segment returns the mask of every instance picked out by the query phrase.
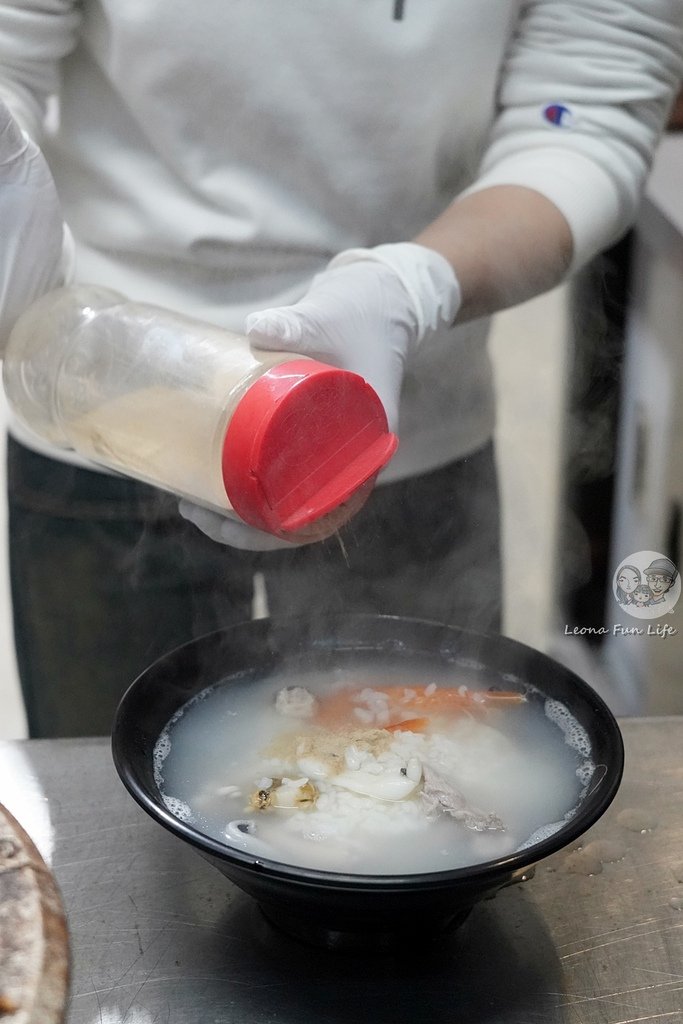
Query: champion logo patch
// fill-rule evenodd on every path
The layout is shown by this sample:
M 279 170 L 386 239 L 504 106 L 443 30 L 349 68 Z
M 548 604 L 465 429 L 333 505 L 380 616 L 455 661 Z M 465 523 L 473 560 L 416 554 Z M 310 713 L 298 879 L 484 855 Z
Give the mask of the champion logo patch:
M 557 127 L 566 128 L 572 127 L 573 119 L 573 114 L 570 108 L 562 104 L 549 104 L 543 108 L 542 114 L 544 119 L 550 124 Z

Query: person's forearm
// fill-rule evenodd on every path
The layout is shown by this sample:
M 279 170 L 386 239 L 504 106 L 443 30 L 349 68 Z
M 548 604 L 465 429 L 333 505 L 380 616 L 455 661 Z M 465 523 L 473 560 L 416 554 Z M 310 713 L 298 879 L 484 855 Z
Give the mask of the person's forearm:
M 517 304 L 552 288 L 562 280 L 571 263 L 573 246 L 571 231 L 566 220 L 554 204 L 534 190 L 516 186 L 496 186 L 474 193 L 456 201 L 414 238 L 415 242 L 435 250 L 445 257 L 453 266 L 462 290 L 462 303 L 457 322 L 491 314 Z

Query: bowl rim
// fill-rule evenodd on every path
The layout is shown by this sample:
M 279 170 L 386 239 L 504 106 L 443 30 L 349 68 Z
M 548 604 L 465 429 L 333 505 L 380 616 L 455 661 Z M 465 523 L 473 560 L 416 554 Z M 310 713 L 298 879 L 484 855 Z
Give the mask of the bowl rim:
M 244 851 L 217 840 L 176 816 L 151 794 L 140 773 L 122 750 L 121 734 L 134 701 L 153 673 L 189 651 L 221 640 L 234 632 L 269 622 L 277 629 L 309 623 L 302 617 L 249 620 L 215 630 L 175 647 L 150 664 L 128 687 L 117 708 L 111 739 L 111 749 L 115 768 L 123 784 L 133 798 L 154 821 L 204 854 L 244 871 L 257 873 L 267 878 L 307 886 L 380 893 L 398 889 L 404 892 L 492 882 L 524 870 L 564 848 L 586 832 L 606 811 L 616 795 L 622 780 L 625 760 L 623 738 L 616 718 L 604 700 L 589 684 L 570 669 L 543 653 L 519 641 L 500 635 L 482 633 L 424 618 L 356 613 L 339 613 L 326 618 L 337 622 L 396 623 L 435 627 L 452 635 L 481 643 L 502 642 L 512 651 L 523 654 L 564 677 L 608 729 L 613 750 L 613 760 L 596 783 L 590 782 L 580 804 L 566 821 L 548 837 L 495 859 L 438 871 L 382 874 L 367 874 L 325 870 L 287 863 Z M 205 689 L 222 683 L 218 676 L 187 697 L 188 701 Z M 541 687 L 529 681 L 529 686 L 546 696 Z

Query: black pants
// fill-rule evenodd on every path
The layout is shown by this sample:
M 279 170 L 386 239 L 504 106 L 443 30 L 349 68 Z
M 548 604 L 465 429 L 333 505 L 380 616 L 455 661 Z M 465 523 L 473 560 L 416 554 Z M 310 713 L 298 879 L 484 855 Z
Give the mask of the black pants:
M 310 616 L 317 611 L 344 610 L 423 617 L 489 632 L 500 628 L 499 516 L 493 449 L 490 445 L 464 460 L 419 477 L 377 488 L 364 509 L 336 537 L 315 545 L 268 553 L 243 552 L 215 544 L 177 514 L 175 498 L 132 481 L 72 467 L 33 453 L 10 438 L 8 444 L 10 573 L 18 669 L 32 738 L 108 734 L 115 708 L 124 690 L 148 664 L 174 647 L 214 629 L 251 618 L 255 574 L 260 573 L 265 586 L 271 616 Z

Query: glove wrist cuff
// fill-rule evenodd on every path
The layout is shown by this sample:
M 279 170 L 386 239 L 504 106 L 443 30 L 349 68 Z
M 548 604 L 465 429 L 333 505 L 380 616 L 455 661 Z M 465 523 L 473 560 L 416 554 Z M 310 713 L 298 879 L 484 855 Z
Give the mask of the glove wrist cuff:
M 369 261 L 378 262 L 390 268 L 398 277 L 407 293 L 414 310 L 417 324 L 417 341 L 421 342 L 429 330 L 435 330 L 440 323 L 453 324 L 461 304 L 461 289 L 454 271 L 449 262 L 436 251 L 416 243 L 407 242 L 385 244 L 370 248 L 358 248 L 346 250 L 334 257 L 328 265 L 328 270 L 359 261 Z

